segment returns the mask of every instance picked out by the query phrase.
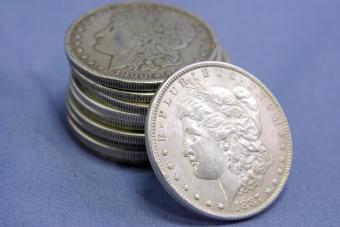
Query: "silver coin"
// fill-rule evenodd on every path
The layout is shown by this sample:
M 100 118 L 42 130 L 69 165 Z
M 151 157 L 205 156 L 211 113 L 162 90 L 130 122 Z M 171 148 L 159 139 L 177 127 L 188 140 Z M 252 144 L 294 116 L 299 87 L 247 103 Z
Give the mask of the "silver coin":
M 111 106 L 113 107 L 127 112 L 141 114 L 145 115 L 147 111 L 149 105 L 145 103 L 137 103 L 122 101 L 114 98 L 99 91 L 90 88 L 87 84 L 77 83 L 78 81 L 79 80 L 75 79 L 77 85 L 87 96 L 91 97 L 95 97 L 94 100 L 100 102 L 105 105 Z M 216 56 L 214 56 L 214 60 L 219 61 L 223 61 L 227 59 L 224 58 L 224 54 L 223 49 L 219 48 L 217 50 Z M 76 69 L 75 72 L 74 74 L 78 74 L 77 73 Z M 78 77 L 74 76 L 74 78 Z M 141 93 L 140 91 L 139 94 Z
M 178 71 L 162 84 L 154 98 L 149 110 L 145 130 L 148 155 L 151 164 L 158 178 L 167 191 L 176 199 L 186 207 L 208 217 L 227 220 L 242 219 L 254 215 L 268 207 L 278 196 L 286 183 L 290 169 L 292 157 L 292 144 L 290 131 L 287 120 L 277 100 L 261 82 L 249 73 L 238 67 L 227 63 L 217 62 L 202 62 L 185 67 Z
M 218 60 L 215 61 L 218 61 L 230 63 L 230 58 L 228 54 L 226 53 L 222 47 L 220 47 L 219 50 L 219 55 Z
M 210 58 L 211 59 L 207 59 L 211 61 L 216 61 L 218 59 L 219 55 L 219 47 L 218 43 L 216 43 L 216 47 L 213 53 Z
M 73 68 L 72 69 L 72 76 L 77 79 L 76 80 L 80 82 L 85 86 L 93 90 L 93 92 L 99 92 L 115 99 L 116 99 L 128 102 L 137 103 L 149 103 L 151 100 L 154 94 L 154 92 L 136 92 L 119 90 L 107 87 L 96 83 L 80 73 L 77 69 Z
M 100 122 L 109 126 L 120 129 L 125 130 L 129 130 L 139 132 L 143 132 L 144 130 L 144 122 L 131 122 L 127 120 L 124 120 L 118 119 L 110 114 L 106 113 L 103 113 L 101 108 L 98 108 L 95 106 L 99 104 L 90 105 L 88 104 L 94 101 L 92 100 L 85 100 L 84 102 L 84 97 L 79 97 L 79 95 L 75 93 L 74 89 L 70 86 L 68 96 L 71 101 L 75 104 L 80 111 L 90 118 L 98 122 Z
M 70 128 L 79 141 L 87 147 L 92 152 L 97 155 L 106 159 L 109 159 L 116 162 L 121 162 L 135 164 L 147 164 L 147 153 L 143 151 L 131 151 L 110 146 L 90 136 L 77 126 L 70 117 L 66 117 L 69 124 Z
M 72 101 L 73 100 L 68 99 L 67 104 L 67 110 L 70 117 L 79 125 L 83 128 L 90 133 L 95 135 L 101 138 L 122 143 L 126 143 L 132 146 L 132 144 L 141 145 L 145 145 L 145 137 L 143 133 L 137 133 L 129 131 L 125 131 L 113 128 L 105 125 L 101 123 L 95 121 L 91 119 L 81 112 Z
M 136 123 L 140 123 L 144 124 L 145 116 L 140 114 L 135 114 L 124 111 L 111 107 L 102 104 L 98 102 L 97 102 L 89 97 L 71 80 L 70 83 L 70 89 L 73 95 L 77 100 L 82 102 L 87 106 L 91 107 L 99 112 L 104 116 L 106 116 L 111 119 L 114 119 L 119 121 L 123 121 Z
M 230 63 L 230 59 L 229 55 L 228 55 L 224 53 L 223 52 L 222 57 L 220 61 Z
M 153 91 L 171 74 L 182 67 L 191 63 L 206 60 L 211 60 L 217 44 L 214 34 L 204 22 L 189 13 L 174 7 L 150 3 L 131 3 L 129 4 L 113 4 L 92 11 L 78 18 L 69 29 L 65 38 L 66 54 L 72 66 L 94 81 L 109 87 L 134 91 Z
M 122 149 L 130 151 L 145 152 L 146 150 L 145 145 L 141 144 L 132 144 L 114 141 L 115 140 L 105 138 L 101 136 L 99 136 L 95 133 L 93 133 L 93 130 L 86 128 L 87 125 L 82 124 L 82 122 L 78 119 L 75 116 L 72 112 L 68 110 L 67 112 L 67 116 L 71 119 L 76 126 L 89 136 L 101 142 L 102 143 L 107 145 L 118 149 Z
M 228 62 L 229 58 L 228 60 L 228 56 L 225 52 L 223 48 L 219 45 L 217 45 L 215 53 L 211 60 L 208 61 L 224 61 Z
M 92 90 L 85 86 L 80 83 L 77 83 L 77 81 L 73 80 L 84 94 L 89 97 L 95 101 L 100 103 L 109 107 L 113 107 L 115 109 L 121 110 L 125 112 L 133 113 L 138 114 L 145 115 L 147 111 L 149 105 L 145 103 L 135 103 L 127 102 L 116 99 L 115 99 L 100 92 L 99 92 Z
M 211 61 L 216 61 L 229 62 L 230 64 L 230 59 L 228 54 L 226 53 L 222 47 L 223 46 L 218 45 L 216 49 L 216 53 L 215 55 Z

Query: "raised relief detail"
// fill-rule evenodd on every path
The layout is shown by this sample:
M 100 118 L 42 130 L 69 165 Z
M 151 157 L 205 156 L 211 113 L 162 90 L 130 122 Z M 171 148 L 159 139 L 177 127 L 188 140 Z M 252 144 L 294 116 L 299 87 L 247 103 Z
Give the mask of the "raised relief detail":
M 107 26 L 99 31 L 95 35 L 95 40 L 94 49 L 99 52 L 110 56 L 111 60 L 107 67 L 108 71 L 119 69 L 128 69 L 142 71 L 157 71 L 162 68 L 183 64 L 183 60 L 179 51 L 186 47 L 194 38 L 196 32 L 194 27 L 188 23 L 181 23 L 174 21 L 168 14 L 162 14 L 160 10 L 146 8 L 139 13 L 124 14 L 113 16 Z
M 259 137 L 261 133 L 260 114 L 256 101 L 247 89 L 238 86 L 230 90 L 219 87 L 210 87 L 204 84 L 198 86 L 187 87 L 188 91 L 187 95 L 181 97 L 177 103 L 177 116 L 182 122 L 184 138 L 183 147 L 183 155 L 188 158 L 193 168 L 193 173 L 195 177 L 205 180 L 217 180 L 224 194 L 225 199 L 227 203 L 232 204 L 236 196 L 254 189 L 263 184 L 263 178 L 269 167 L 272 163 L 273 157 L 270 151 L 265 148 Z

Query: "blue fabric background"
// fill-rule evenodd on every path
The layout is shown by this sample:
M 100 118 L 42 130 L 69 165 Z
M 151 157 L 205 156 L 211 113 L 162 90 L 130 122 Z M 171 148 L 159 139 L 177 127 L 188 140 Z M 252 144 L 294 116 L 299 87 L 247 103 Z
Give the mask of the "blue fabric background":
M 161 1 L 189 10 L 207 21 L 217 34 L 221 44 L 230 54 L 232 62 L 252 72 L 269 87 L 281 104 L 289 120 L 294 142 L 294 153 L 291 174 L 285 189 L 277 201 L 263 213 L 244 221 L 227 223 L 202 218 L 183 208 L 164 191 L 151 169 L 123 166 L 102 160 L 85 151 L 69 133 L 66 126 L 64 102 L 68 79 L 69 68 L 64 53 L 64 35 L 67 28 L 75 18 L 88 10 L 110 1 L 69 1 L 65 0 L 45 1 L 25 1 L 1 0 L 0 5 L 0 144 L 0 226 L 131 226 L 154 225 L 162 226 L 181 225 L 199 225 L 278 226 L 340 226 L 340 119 L 340 69 L 340 1 L 262 1 L 258 0 L 248 1 L 231 0 L 225 1 Z

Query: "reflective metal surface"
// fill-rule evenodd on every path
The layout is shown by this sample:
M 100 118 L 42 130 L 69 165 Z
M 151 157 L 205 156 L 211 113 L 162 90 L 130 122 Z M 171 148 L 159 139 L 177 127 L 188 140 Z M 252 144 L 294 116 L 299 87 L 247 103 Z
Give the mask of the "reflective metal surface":
M 272 203 L 281 191 L 287 180 L 291 164 L 292 154 L 292 145 L 290 132 L 286 118 L 277 100 L 261 82 L 249 73 L 238 67 L 227 63 L 217 62 L 201 62 L 181 69 L 165 81 L 155 96 L 149 110 L 146 125 L 146 140 L 149 159 L 154 170 L 161 183 L 170 194 L 185 206 L 199 213 L 213 218 L 230 220 L 246 218 L 260 212 Z

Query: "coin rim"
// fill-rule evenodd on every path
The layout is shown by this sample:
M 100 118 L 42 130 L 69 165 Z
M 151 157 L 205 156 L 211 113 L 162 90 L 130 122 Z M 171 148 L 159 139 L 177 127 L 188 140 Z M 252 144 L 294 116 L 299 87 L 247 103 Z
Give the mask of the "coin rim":
M 70 98 L 68 96 L 66 106 L 66 112 L 70 115 L 72 119 L 76 119 L 78 125 L 81 123 L 83 128 L 90 133 L 96 135 L 96 136 L 107 140 L 111 140 L 120 143 L 124 144 L 145 145 L 145 137 L 144 133 L 130 131 L 118 129 L 111 126 L 106 125 L 100 122 L 98 122 L 90 118 L 79 110 L 77 108 Z
M 213 49 L 207 60 L 211 58 L 216 52 L 216 48 L 218 47 L 218 43 L 215 32 L 213 31 L 207 23 L 194 14 L 185 10 L 181 9 L 177 7 L 165 4 L 151 3 L 146 2 L 144 3 L 126 3 L 108 4 L 98 8 L 89 11 L 83 14 L 76 19 L 68 28 L 64 39 L 65 47 L 65 53 L 71 64 L 74 67 L 78 69 L 79 68 L 86 73 L 94 76 L 101 80 L 106 80 L 113 81 L 118 84 L 128 84 L 133 87 L 137 86 L 141 90 L 148 90 L 149 86 L 159 85 L 168 78 L 166 77 L 162 79 L 155 80 L 136 80 L 109 76 L 104 73 L 95 71 L 95 69 L 92 69 L 81 61 L 72 50 L 71 35 L 77 25 L 86 18 L 103 10 L 115 7 L 136 5 L 143 6 L 152 6 L 170 9 L 185 15 L 192 18 L 202 24 L 206 28 L 208 32 L 211 37 L 211 41 L 215 44 L 215 49 Z M 143 87 L 141 88 L 141 83 Z
M 104 115 L 106 115 L 118 121 L 123 121 L 136 123 L 140 123 L 142 124 L 145 120 L 145 115 L 143 114 L 132 113 L 125 111 L 119 109 L 112 106 L 108 106 L 93 99 L 85 94 L 77 84 L 73 80 L 73 78 L 71 78 L 69 88 L 73 96 L 73 97 L 78 98 L 87 105 L 92 105 L 92 108 L 95 109 Z
M 233 65 L 229 63 L 213 61 L 206 61 L 192 64 L 181 69 L 176 72 L 165 81 L 154 96 L 147 114 L 145 125 L 146 146 L 148 157 L 155 174 L 167 192 L 182 205 L 204 216 L 222 220 L 235 220 L 244 219 L 255 215 L 267 208 L 276 200 L 286 184 L 290 171 L 292 163 L 292 138 L 291 133 L 286 116 L 277 100 L 267 87 L 254 76 L 240 67 Z M 164 167 L 158 156 L 157 147 L 155 143 L 155 135 L 154 131 L 155 127 L 155 119 L 157 115 L 158 106 L 161 99 L 169 87 L 181 76 L 190 71 L 198 68 L 207 67 L 220 67 L 229 69 L 237 72 L 248 78 L 255 83 L 268 95 L 272 102 L 277 108 L 280 114 L 285 119 L 283 126 L 288 134 L 287 155 L 287 162 L 280 184 L 266 201 L 254 209 L 240 214 L 234 213 L 223 214 L 215 212 L 193 202 L 186 196 L 175 185 L 172 181 L 166 181 L 167 176 L 162 175 L 162 170 Z
M 84 104 L 79 98 L 75 97 L 70 87 L 68 90 L 68 96 L 81 112 L 85 114 L 86 116 L 95 121 L 108 125 L 108 126 L 123 130 L 139 132 L 144 132 L 144 123 L 137 123 L 126 121 L 114 119 L 109 116 L 104 116 L 100 111 L 89 106 Z
M 96 92 L 100 92 L 116 99 L 127 102 L 136 103 L 141 103 L 145 104 L 145 103 L 149 104 L 151 100 L 154 95 L 154 91 L 151 91 L 137 92 L 121 90 L 109 87 L 107 87 L 94 81 L 93 81 L 85 75 L 81 73 L 77 68 L 71 67 L 71 77 L 75 78 L 78 81 L 85 86 L 92 90 Z
M 81 144 L 83 144 L 85 147 L 96 155 L 102 157 L 107 158 L 115 162 L 134 162 L 138 163 L 141 162 L 145 163 L 147 160 L 147 154 L 145 150 L 137 151 L 133 151 L 121 148 L 119 148 L 103 143 L 92 137 L 82 129 L 78 126 L 76 124 L 72 118 L 66 114 L 67 123 L 73 134 Z
M 95 101 L 102 104 L 115 109 L 134 114 L 138 114 L 145 115 L 149 106 L 149 104 L 145 103 L 136 103 L 128 102 L 117 99 L 116 99 L 101 92 L 95 91 L 92 89 L 88 87 L 83 85 L 82 83 L 78 83 L 78 81 L 73 80 L 82 91 L 83 93 Z

